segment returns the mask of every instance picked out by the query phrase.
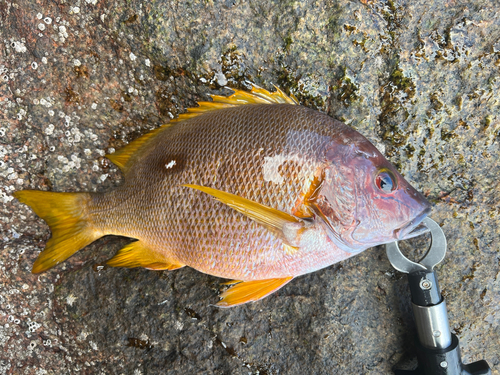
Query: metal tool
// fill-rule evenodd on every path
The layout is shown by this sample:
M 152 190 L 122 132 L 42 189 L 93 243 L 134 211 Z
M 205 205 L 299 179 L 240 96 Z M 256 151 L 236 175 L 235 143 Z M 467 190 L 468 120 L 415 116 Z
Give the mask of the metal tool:
M 418 336 L 416 344 L 416 354 L 419 366 L 414 370 L 405 370 L 395 369 L 394 374 L 402 375 L 490 375 L 491 371 L 486 361 L 482 360 L 465 365 L 461 361 L 458 337 L 450 331 L 445 300 L 442 296 L 439 287 L 436 273 L 433 268 L 445 258 L 447 244 L 445 236 L 439 225 L 430 218 L 425 218 L 423 223 L 429 230 L 432 242 L 430 247 L 423 259 L 418 264 L 406 258 L 400 250 L 397 242 L 386 244 L 386 252 L 392 266 L 397 270 L 407 274 L 411 293 L 413 310 Z

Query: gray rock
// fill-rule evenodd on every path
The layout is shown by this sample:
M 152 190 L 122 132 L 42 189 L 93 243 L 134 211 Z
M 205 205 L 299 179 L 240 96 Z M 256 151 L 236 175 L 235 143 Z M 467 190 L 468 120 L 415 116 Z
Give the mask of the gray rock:
M 348 123 L 369 138 L 434 205 L 432 218 L 441 224 L 450 245 L 446 259 L 437 268 L 453 331 L 460 338 L 464 362 L 486 359 L 495 374 L 500 374 L 500 257 L 498 240 L 500 223 L 499 147 L 500 131 L 500 17 L 498 1 L 338 1 L 243 1 L 137 2 L 93 0 L 0 2 L 0 314 L 0 374 L 336 374 L 385 374 L 413 349 L 414 332 L 406 278 L 392 269 L 381 247 L 315 273 L 300 277 L 275 294 L 259 302 L 227 310 L 213 308 L 220 280 L 187 268 L 169 273 L 101 267 L 127 240 L 109 237 L 99 240 L 49 272 L 32 276 L 30 267 L 49 236 L 48 226 L 12 197 L 12 191 L 29 188 L 59 191 L 104 191 L 122 183 L 120 172 L 102 156 L 165 122 L 210 93 L 227 92 L 220 86 L 247 87 L 249 80 L 270 89 L 273 83 L 297 96 L 301 102 Z

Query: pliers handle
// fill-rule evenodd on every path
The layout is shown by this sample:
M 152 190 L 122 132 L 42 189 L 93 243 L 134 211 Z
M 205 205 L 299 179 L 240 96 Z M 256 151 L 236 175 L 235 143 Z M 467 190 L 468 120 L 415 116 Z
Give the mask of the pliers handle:
M 434 267 L 442 261 L 446 254 L 447 243 L 444 233 L 439 225 L 430 218 L 425 218 L 422 223 L 429 229 L 421 233 L 431 233 L 431 246 L 420 262 L 414 262 L 405 257 L 400 250 L 397 242 L 386 244 L 386 252 L 391 265 L 397 270 L 407 274 L 412 298 L 412 304 L 418 336 L 416 344 L 416 353 L 418 361 L 418 367 L 413 370 L 404 370 L 394 369 L 395 375 L 490 375 L 491 371 L 486 361 L 483 360 L 466 365 L 461 362 L 458 337 L 450 332 L 445 300 L 441 295 Z

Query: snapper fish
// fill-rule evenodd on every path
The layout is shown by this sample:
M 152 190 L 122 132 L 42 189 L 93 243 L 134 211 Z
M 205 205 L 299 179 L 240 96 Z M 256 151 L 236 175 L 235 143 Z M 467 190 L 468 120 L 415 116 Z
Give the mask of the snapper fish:
M 141 267 L 153 270 L 173 270 L 187 266 L 211 275 L 232 280 L 216 306 L 228 307 L 259 300 L 278 290 L 297 276 L 313 272 L 353 256 L 371 247 L 416 236 L 421 229 L 418 225 L 430 211 L 430 205 L 423 195 L 414 189 L 367 139 L 348 126 L 322 113 L 299 105 L 297 100 L 277 89 L 274 93 L 253 85 L 251 92 L 236 90 L 229 97 L 212 95 L 212 101 L 201 102 L 173 121 L 148 133 L 107 157 L 122 170 L 125 178 L 123 185 L 106 193 L 73 193 L 24 190 L 13 193 L 19 201 L 28 205 L 50 226 L 52 235 L 34 263 L 32 273 L 39 273 L 50 269 L 102 236 L 119 235 L 137 239 L 117 252 L 106 264 L 116 267 Z

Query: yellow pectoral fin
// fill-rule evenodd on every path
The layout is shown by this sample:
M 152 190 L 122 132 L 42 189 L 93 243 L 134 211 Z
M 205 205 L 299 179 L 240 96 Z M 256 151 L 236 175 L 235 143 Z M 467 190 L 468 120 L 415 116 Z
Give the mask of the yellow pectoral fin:
M 173 270 L 186 266 L 177 262 L 166 259 L 159 254 L 146 247 L 140 240 L 127 245 L 119 251 L 116 255 L 107 262 L 108 265 L 114 267 L 121 267 L 130 268 L 141 267 L 153 270 Z
M 261 204 L 236 195 L 211 188 L 192 184 L 185 184 L 184 186 L 199 190 L 212 196 L 221 202 L 225 204 L 271 230 L 278 233 L 284 240 L 291 240 L 290 235 L 294 236 L 299 232 L 303 225 L 299 219 L 287 213 Z M 294 242 L 292 238 L 292 243 Z
M 254 302 L 263 298 L 276 291 L 292 280 L 293 277 L 290 277 L 241 282 L 231 287 L 220 295 L 222 299 L 215 305 L 222 308 L 237 306 L 249 302 Z

